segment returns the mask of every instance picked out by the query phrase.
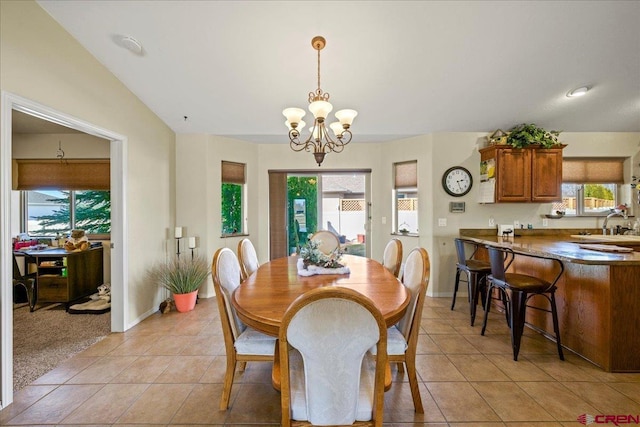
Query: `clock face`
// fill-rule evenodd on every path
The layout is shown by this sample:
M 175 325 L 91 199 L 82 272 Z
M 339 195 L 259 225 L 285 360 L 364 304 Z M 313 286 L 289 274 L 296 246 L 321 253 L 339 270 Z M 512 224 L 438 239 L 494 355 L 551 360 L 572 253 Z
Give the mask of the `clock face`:
M 470 172 L 464 168 L 459 166 L 455 166 L 448 169 L 444 174 L 442 180 L 442 184 L 445 191 L 450 195 L 456 197 L 460 197 L 466 195 L 471 189 L 473 181 Z

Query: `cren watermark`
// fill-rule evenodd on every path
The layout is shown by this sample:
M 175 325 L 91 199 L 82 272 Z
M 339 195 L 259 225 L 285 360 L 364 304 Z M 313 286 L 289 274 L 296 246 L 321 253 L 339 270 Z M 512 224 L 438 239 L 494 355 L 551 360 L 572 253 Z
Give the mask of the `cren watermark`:
M 628 414 L 622 415 L 608 415 L 600 414 L 596 415 L 586 414 L 581 414 L 577 419 L 577 421 L 584 425 L 597 424 L 612 424 L 616 426 L 623 425 L 640 425 L 640 414 L 632 415 Z

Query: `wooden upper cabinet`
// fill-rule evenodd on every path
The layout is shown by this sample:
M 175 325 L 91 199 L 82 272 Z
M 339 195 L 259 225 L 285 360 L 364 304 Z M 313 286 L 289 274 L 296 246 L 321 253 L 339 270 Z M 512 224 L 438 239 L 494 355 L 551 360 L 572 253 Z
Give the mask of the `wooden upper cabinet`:
M 554 148 L 547 149 L 541 148 L 515 148 L 505 145 L 494 145 L 480 150 L 482 161 L 494 159 L 495 163 L 495 177 L 496 181 L 495 202 L 547 202 L 560 201 L 562 197 L 561 187 L 562 181 L 562 152 L 564 145 Z

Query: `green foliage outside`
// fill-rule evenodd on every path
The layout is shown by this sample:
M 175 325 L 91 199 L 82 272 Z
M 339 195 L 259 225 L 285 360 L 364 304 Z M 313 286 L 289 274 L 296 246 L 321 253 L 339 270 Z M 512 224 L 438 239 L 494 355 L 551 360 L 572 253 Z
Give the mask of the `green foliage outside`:
M 614 196 L 613 192 L 609 189 L 601 185 L 597 184 L 584 184 L 585 197 L 586 197 L 608 200 L 614 200 Z
M 110 191 L 101 191 L 85 190 L 75 192 L 75 221 L 74 228 L 85 230 L 86 234 L 109 234 L 111 230 L 110 199 Z M 52 214 L 34 217 L 39 223 L 41 227 L 36 230 L 32 230 L 32 234 L 41 236 L 54 235 L 62 231 L 69 233 L 71 213 L 70 211 L 71 199 L 71 191 L 62 191 L 65 197 L 46 200 L 59 205 L 59 209 L 54 210 Z
M 289 233 L 288 242 L 289 240 L 289 247 L 299 249 L 299 247 L 307 242 L 307 236 L 317 230 L 317 200 L 318 188 L 317 184 L 318 178 L 306 176 L 291 176 L 287 178 L 288 198 L 288 211 Z M 306 199 L 306 232 L 300 232 L 294 217 L 293 199 Z
M 242 185 L 230 183 L 222 183 L 221 194 L 221 206 L 222 228 L 222 234 L 224 235 L 244 232 L 243 231 L 242 210 Z

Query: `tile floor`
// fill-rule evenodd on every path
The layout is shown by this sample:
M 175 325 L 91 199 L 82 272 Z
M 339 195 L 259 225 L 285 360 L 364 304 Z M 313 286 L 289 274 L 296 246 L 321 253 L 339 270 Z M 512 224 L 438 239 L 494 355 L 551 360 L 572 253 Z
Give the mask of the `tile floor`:
M 15 395 L 14 403 L 0 412 L 0 425 L 164 426 L 189 425 L 278 425 L 280 419 L 279 394 L 270 386 L 270 363 L 250 363 L 245 371 L 237 376 L 232 392 L 231 408 L 227 411 L 218 411 L 225 363 L 224 349 L 216 303 L 214 298 L 201 300 L 192 313 L 155 314 L 126 333 L 113 334 L 49 372 Z M 492 313 L 486 336 L 480 336 L 480 321 L 474 328 L 468 325 L 467 305 L 461 297 L 455 311 L 449 311 L 449 298 L 427 298 L 418 350 L 417 366 L 425 414 L 415 414 L 406 377 L 394 371 L 394 384 L 385 397 L 385 426 L 392 426 L 556 426 L 581 426 L 576 418 L 582 414 L 599 415 L 640 414 L 640 374 L 609 374 L 568 352 L 564 363 L 557 358 L 555 345 L 531 331 L 526 332 L 518 363 L 512 360 L 508 331 L 502 314 Z

